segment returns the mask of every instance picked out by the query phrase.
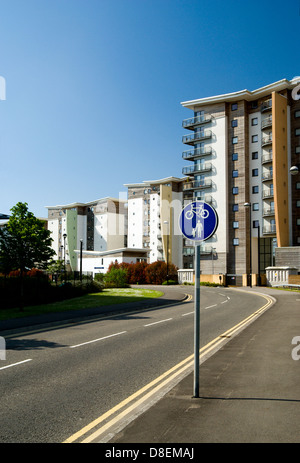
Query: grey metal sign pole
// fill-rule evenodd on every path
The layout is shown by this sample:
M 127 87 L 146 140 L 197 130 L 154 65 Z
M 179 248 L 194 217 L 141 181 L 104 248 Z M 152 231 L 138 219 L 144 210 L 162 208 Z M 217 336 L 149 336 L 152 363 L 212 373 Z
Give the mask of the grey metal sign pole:
M 199 398 L 199 363 L 200 359 L 199 355 L 200 345 L 200 245 L 196 245 L 195 248 L 195 301 L 194 306 L 195 304 L 194 313 L 194 394 L 193 398 Z
M 179 226 L 184 236 L 189 240 L 199 243 L 208 239 L 214 234 L 218 226 L 218 216 L 214 208 L 210 205 L 202 201 L 193 201 L 183 208 L 179 217 Z M 194 334 L 194 397 L 199 398 L 199 377 L 200 347 L 200 244 L 195 244 L 195 293 Z

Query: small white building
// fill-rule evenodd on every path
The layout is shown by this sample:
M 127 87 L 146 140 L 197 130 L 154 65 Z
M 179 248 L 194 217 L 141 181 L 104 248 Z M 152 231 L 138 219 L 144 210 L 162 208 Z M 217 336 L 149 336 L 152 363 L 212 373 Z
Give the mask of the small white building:
M 144 249 L 138 249 L 122 248 L 113 250 L 101 252 L 97 251 L 82 251 L 82 273 L 92 273 L 94 278 L 96 273 L 101 273 L 105 274 L 108 270 L 110 264 L 116 262 L 121 263 L 125 262 L 130 264 L 143 261 L 147 261 L 147 251 Z M 75 250 L 77 258 L 77 269 L 80 269 L 80 250 Z

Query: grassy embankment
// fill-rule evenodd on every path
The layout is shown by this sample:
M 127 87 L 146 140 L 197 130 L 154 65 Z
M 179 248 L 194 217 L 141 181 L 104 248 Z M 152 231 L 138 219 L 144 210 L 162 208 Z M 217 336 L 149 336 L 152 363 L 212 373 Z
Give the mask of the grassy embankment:
M 70 299 L 49 304 L 25 307 L 22 313 L 18 308 L 12 309 L 6 309 L 0 310 L 0 320 L 4 320 L 14 318 L 57 312 L 82 309 L 109 305 L 116 304 L 141 301 L 145 299 L 161 297 L 163 292 L 146 289 L 120 288 L 114 288 L 110 289 L 105 289 L 101 292 L 88 294 L 84 296 Z

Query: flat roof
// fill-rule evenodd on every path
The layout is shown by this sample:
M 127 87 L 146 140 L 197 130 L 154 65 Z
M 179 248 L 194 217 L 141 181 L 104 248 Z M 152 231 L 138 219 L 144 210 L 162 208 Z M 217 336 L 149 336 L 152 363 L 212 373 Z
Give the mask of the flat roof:
M 109 200 L 116 202 L 125 203 L 128 201 L 111 197 L 106 197 L 104 198 L 103 198 L 85 203 L 80 202 L 76 202 L 68 204 L 63 205 L 49 206 L 45 206 L 45 208 L 50 209 L 60 209 L 64 208 L 68 209 L 76 207 L 83 207 L 95 204 L 96 203 L 105 202 Z
M 154 180 L 150 180 L 144 181 L 141 183 L 134 183 L 124 184 L 125 187 L 143 187 L 148 186 L 152 184 L 164 184 L 169 182 L 173 182 L 178 183 L 185 181 L 186 177 L 182 177 L 180 178 L 171 176 L 162 179 Z
M 83 250 L 82 253 L 86 255 L 97 256 L 107 256 L 120 253 L 127 252 L 134 254 L 142 254 L 140 253 L 146 254 L 149 250 L 149 248 L 145 249 L 146 248 L 118 248 L 120 249 L 116 249 L 104 251 L 93 251 Z M 75 253 L 78 254 L 80 253 L 80 250 L 74 250 Z
M 237 101 L 243 99 L 249 101 L 257 99 L 267 95 L 274 91 L 280 91 L 287 88 L 291 89 L 298 83 L 300 83 L 300 77 L 298 76 L 290 80 L 284 79 L 278 81 L 267 85 L 252 91 L 246 89 L 236 92 L 213 96 L 182 102 L 181 105 L 187 108 L 193 109 L 196 106 L 217 103 L 222 102 L 226 102 Z

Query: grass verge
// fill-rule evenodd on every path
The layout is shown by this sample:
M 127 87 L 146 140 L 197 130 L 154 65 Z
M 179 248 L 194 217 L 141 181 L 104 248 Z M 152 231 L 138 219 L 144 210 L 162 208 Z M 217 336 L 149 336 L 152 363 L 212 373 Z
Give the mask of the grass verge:
M 135 302 L 146 299 L 161 297 L 163 292 L 147 289 L 121 288 L 113 288 L 109 289 L 105 289 L 101 292 L 97 293 L 91 293 L 84 296 L 70 299 L 49 304 L 25 307 L 23 313 L 17 308 L 0 310 L 0 321 L 27 316 L 39 315 L 41 314 L 83 309 L 122 303 Z

